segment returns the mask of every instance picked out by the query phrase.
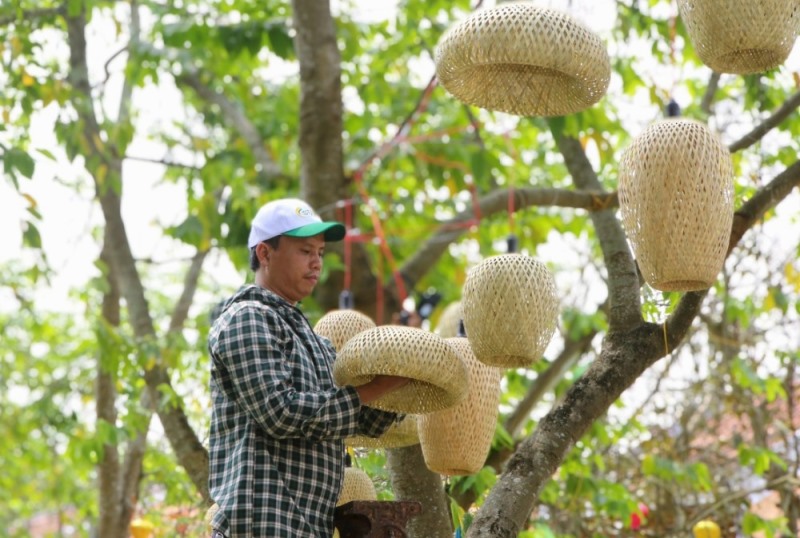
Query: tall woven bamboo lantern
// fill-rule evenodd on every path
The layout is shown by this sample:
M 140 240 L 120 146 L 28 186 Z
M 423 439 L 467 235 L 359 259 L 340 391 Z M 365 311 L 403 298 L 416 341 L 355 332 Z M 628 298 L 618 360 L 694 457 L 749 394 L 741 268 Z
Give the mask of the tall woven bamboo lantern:
M 713 284 L 722 268 L 728 245 L 733 221 L 733 166 L 729 151 L 705 124 L 685 118 L 669 118 L 652 124 L 641 133 L 625 151 L 619 164 L 619 194 L 622 223 L 630 241 L 642 274 L 651 287 L 664 291 L 688 291 L 706 289 Z
M 372 319 L 365 315 L 355 310 L 347 309 L 341 309 L 328 312 L 320 318 L 313 328 L 316 333 L 329 339 L 337 351 L 341 349 L 348 340 L 359 333 L 376 326 Z
M 461 301 L 457 301 L 446 306 L 438 319 L 435 331 L 438 335 L 444 338 L 449 338 L 457 336 L 459 331 L 459 326 L 463 318 L 463 311 Z
M 352 501 L 360 500 L 369 501 L 377 500 L 377 494 L 373 482 L 366 472 L 361 469 L 353 467 L 345 467 L 344 478 L 342 488 L 337 501 L 336 506 L 340 506 Z
M 492 110 L 527 116 L 557 116 L 578 112 L 594 104 L 604 96 L 610 80 L 610 64 L 608 54 L 599 36 L 568 14 L 526 2 L 511 2 L 478 11 L 448 30 L 439 41 L 435 53 L 436 74 L 443 87 L 461 102 Z
M 800 28 L 800 0 L 727 0 L 723 2 L 716 0 L 679 0 L 679 10 L 697 54 L 702 62 L 717 72 L 741 74 L 762 72 L 779 66 L 786 60 L 792 49 Z
M 504 254 L 485 259 L 470 270 L 463 288 L 462 297 L 465 330 L 475 356 L 480 361 L 488 365 L 511 368 L 528 366 L 540 358 L 552 338 L 556 328 L 559 308 L 554 278 L 545 265 L 529 256 L 521 254 Z
M 389 375 L 405 377 L 412 379 L 410 383 L 371 402 L 370 407 L 401 413 L 423 414 L 451 407 L 463 399 L 467 393 L 468 375 L 465 364 L 454 350 L 440 337 L 430 332 L 414 327 L 386 325 L 364 331 L 351 338 L 339 352 L 333 366 L 334 379 L 337 384 L 358 386 L 367 383 L 377 375 Z
M 354 448 L 361 448 L 374 449 L 381 448 L 385 449 L 390 448 L 400 448 L 419 444 L 419 439 L 417 421 L 417 415 L 405 415 L 402 421 L 394 423 L 381 435 L 375 438 L 362 435 L 357 435 L 349 437 L 345 439 L 345 445 Z
M 483 466 L 490 449 L 493 436 L 495 431 L 500 397 L 500 382 L 503 371 L 498 368 L 486 365 L 475 358 L 468 340 L 462 337 L 455 337 L 445 339 L 459 354 L 467 365 L 470 377 L 469 391 L 467 397 L 454 407 L 425 415 L 419 417 L 419 432 L 420 442 L 426 466 L 432 471 L 447 475 L 467 475 L 477 473 Z

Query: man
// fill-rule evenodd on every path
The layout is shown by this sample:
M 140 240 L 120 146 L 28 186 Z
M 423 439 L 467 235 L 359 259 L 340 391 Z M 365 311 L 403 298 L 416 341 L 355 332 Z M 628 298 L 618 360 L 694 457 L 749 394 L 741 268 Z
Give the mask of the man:
M 365 407 L 369 402 L 407 383 L 409 379 L 379 375 L 367 385 L 336 387 L 332 379 L 333 345 L 314 333 L 307 319 L 295 305 L 311 294 L 320 277 L 326 241 L 340 241 L 346 233 L 342 223 L 323 222 L 305 202 L 297 199 L 281 199 L 264 204 L 253 220 L 248 243 L 255 284 L 244 286 L 227 301 L 210 332 L 212 415 L 210 434 L 210 494 L 219 507 L 211 522 L 215 537 L 240 538 L 329 538 L 333 533 L 333 515 L 343 478 L 344 438 L 357 434 L 378 436 L 396 420 L 396 414 Z

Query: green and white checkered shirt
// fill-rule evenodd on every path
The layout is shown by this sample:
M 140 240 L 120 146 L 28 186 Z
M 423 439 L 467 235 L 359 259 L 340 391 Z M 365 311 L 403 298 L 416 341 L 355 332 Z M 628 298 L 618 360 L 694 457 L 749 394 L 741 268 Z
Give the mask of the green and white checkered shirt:
M 211 524 L 230 538 L 330 538 L 333 533 L 333 514 L 343 480 L 344 438 L 357 434 L 375 437 L 387 429 L 398 416 L 361 405 L 354 387 L 335 387 L 331 373 L 336 352 L 329 341 L 315 334 L 304 315 L 296 308 L 270 291 L 251 285 L 242 288 L 226 303 L 210 332 L 212 416 L 210 431 L 210 495 L 220 507 Z

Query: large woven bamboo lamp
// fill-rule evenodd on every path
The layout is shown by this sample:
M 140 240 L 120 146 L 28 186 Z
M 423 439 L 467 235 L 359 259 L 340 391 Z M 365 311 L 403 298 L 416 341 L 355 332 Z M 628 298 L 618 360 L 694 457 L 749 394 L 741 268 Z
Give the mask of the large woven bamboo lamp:
M 716 0 L 678 0 L 679 10 L 695 49 L 702 62 L 717 72 L 743 74 L 762 72 L 780 66 L 789 56 L 800 29 L 800 0 L 727 0 L 723 2 Z
M 314 332 L 329 339 L 337 351 L 341 349 L 347 341 L 358 333 L 376 326 L 373 320 L 364 314 L 355 310 L 349 309 L 339 309 L 330 311 L 323 315 L 314 326 Z
M 641 133 L 625 151 L 619 164 L 619 196 L 622 221 L 644 278 L 653 288 L 664 291 L 687 291 L 707 289 L 714 283 L 723 265 L 731 232 L 733 217 L 733 166 L 728 150 L 705 124 L 686 118 L 670 118 L 653 123 Z
M 610 64 L 608 54 L 599 36 L 568 14 L 526 2 L 509 2 L 477 11 L 460 23 L 449 29 L 440 39 L 435 52 L 436 74 L 441 85 L 461 102 L 492 110 L 527 116 L 557 116 L 578 112 L 594 104 L 604 96 L 610 80 Z
M 476 358 L 485 364 L 502 367 L 527 367 L 540 358 L 552 338 L 556 328 L 559 308 L 554 279 L 551 273 L 544 264 L 525 254 L 504 254 L 485 259 L 469 271 L 462 291 L 462 303 L 466 333 Z
M 412 378 L 410 383 L 373 401 L 369 405 L 376 408 L 400 413 L 421 414 L 448 408 L 456 404 L 465 397 L 468 387 L 468 374 L 465 364 L 458 355 L 441 337 L 422 329 L 405 326 L 384 325 L 361 332 L 349 340 L 339 352 L 333 366 L 334 379 L 339 386 L 348 385 L 358 386 L 368 382 L 377 375 L 390 375 Z
M 425 415 L 419 416 L 419 432 L 420 442 L 426 466 L 432 471 L 446 475 L 467 475 L 477 473 L 483 466 L 490 449 L 496 425 L 500 395 L 500 381 L 503 373 L 501 369 L 484 364 L 475 358 L 468 340 L 462 337 L 454 337 L 445 339 L 459 354 L 467 365 L 470 377 L 469 391 L 467 397 L 454 407 Z

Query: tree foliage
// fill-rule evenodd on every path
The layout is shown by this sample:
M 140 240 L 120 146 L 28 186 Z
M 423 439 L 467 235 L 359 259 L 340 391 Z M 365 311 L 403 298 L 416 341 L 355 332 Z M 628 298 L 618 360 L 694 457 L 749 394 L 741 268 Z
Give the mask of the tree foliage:
M 443 31 L 478 7 L 465 1 L 403 0 L 385 16 L 370 4 L 310 0 L 246 2 L 238 0 L 16 0 L 0 7 L 0 158 L 3 162 L 3 206 L 17 210 L 19 255 L 0 265 L 2 292 L 0 362 L 3 465 L 0 523 L 13 536 L 25 536 L 35 515 L 57 514 L 61 525 L 107 537 L 126 536 L 131 517 L 147 516 L 167 535 L 199 533 L 208 499 L 206 438 L 208 414 L 205 338 L 214 306 L 236 285 L 222 273 L 248 279 L 245 240 L 250 220 L 262 202 L 281 196 L 304 196 L 327 218 L 339 218 L 355 230 L 352 243 L 331 245 L 324 282 L 304 308 L 313 320 L 335 305 L 348 283 L 357 308 L 386 324 L 407 300 L 434 289 L 444 298 L 429 322 L 434 328 L 443 306 L 458 300 L 467 271 L 477 260 L 505 251 L 507 235 L 517 235 L 521 249 L 548 264 L 556 276 L 562 306 L 558 332 L 543 358 L 529 369 L 507 372 L 495 440 L 485 468 L 475 475 L 444 480 L 426 469 L 419 447 L 359 453 L 358 460 L 381 487 L 381 497 L 421 499 L 428 509 L 409 525 L 414 537 L 451 536 L 456 526 L 471 536 L 605 536 L 622 534 L 638 519 L 646 536 L 686 536 L 695 522 L 711 516 L 726 533 L 797 534 L 797 378 L 800 290 L 797 187 L 800 182 L 800 77 L 795 53 L 785 67 L 752 76 L 720 75 L 701 64 L 672 1 L 548 2 L 584 20 L 608 44 L 613 76 L 607 97 L 583 112 L 560 118 L 520 118 L 462 105 L 435 83 L 432 54 Z M 726 266 L 710 291 L 661 293 L 642 283 L 617 215 L 617 168 L 622 151 L 645 126 L 662 117 L 671 98 L 686 116 L 708 123 L 732 151 L 735 168 L 736 210 Z M 53 256 L 57 228 L 82 230 L 89 247 L 80 283 L 58 302 L 62 265 Z M 158 247 L 141 243 L 137 207 L 127 205 L 146 174 L 158 178 L 143 205 L 160 208 L 153 229 Z M 55 191 L 80 200 L 80 214 L 45 212 Z

